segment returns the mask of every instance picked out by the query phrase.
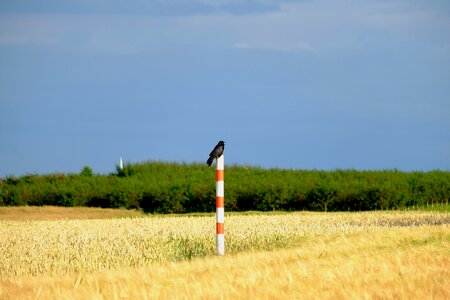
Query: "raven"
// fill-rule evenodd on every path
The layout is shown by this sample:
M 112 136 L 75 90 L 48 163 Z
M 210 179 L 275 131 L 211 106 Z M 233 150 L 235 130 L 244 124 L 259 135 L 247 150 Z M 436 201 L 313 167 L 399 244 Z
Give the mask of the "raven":
M 210 156 L 207 161 L 207 165 L 209 166 L 212 164 L 213 160 L 218 158 L 223 154 L 224 150 L 224 141 L 219 141 L 218 143 L 212 151 L 209 156 Z

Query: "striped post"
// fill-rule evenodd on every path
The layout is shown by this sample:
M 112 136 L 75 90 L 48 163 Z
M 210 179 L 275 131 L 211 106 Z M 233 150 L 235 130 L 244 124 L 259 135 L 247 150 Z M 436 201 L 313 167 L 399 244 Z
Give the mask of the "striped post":
M 216 167 L 216 251 L 217 255 L 224 255 L 225 242 L 224 239 L 224 155 L 222 155 L 216 159 L 217 164 Z

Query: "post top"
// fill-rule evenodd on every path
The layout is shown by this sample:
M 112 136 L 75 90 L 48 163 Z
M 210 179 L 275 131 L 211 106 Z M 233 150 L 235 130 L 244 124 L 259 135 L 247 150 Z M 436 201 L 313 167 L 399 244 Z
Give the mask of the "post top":
M 219 170 L 224 170 L 224 155 L 222 154 L 221 156 L 216 159 L 217 164 L 216 169 Z

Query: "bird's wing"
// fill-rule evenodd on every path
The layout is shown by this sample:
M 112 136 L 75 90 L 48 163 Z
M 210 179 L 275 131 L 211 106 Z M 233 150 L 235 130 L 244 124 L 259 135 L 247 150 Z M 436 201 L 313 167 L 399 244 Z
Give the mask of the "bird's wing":
M 218 147 L 217 145 L 211 152 L 209 156 L 213 156 L 217 155 L 217 151 Z

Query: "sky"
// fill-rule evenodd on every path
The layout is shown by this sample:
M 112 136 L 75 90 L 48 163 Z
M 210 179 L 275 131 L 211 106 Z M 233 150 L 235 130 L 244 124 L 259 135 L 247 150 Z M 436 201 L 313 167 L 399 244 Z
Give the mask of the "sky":
M 79 173 L 85 165 L 102 174 L 114 172 L 121 156 L 126 164 L 153 160 L 206 163 L 209 153 L 219 140 L 225 140 L 225 163 L 271 168 L 332 170 L 337 169 L 375 170 L 394 169 L 409 171 L 450 170 L 450 2 L 446 0 L 182 0 L 65 0 L 16 0 L 0 2 L 0 177 L 55 173 Z

